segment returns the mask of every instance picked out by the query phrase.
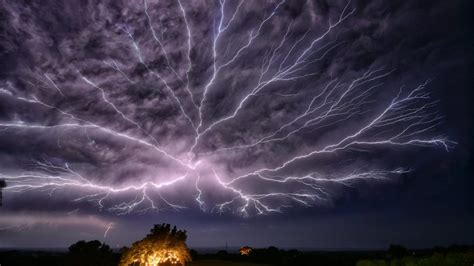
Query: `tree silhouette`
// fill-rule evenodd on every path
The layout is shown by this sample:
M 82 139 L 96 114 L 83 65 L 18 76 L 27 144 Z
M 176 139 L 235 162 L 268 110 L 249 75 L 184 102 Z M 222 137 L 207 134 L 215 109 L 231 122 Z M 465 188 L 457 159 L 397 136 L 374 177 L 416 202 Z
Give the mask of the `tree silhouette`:
M 97 240 L 88 242 L 84 241 L 79 241 L 69 247 L 69 252 L 66 257 L 68 264 L 66 265 L 77 266 L 108 266 L 117 265 L 112 251 L 108 245 Z
M 388 252 L 389 256 L 393 258 L 400 258 L 409 254 L 408 249 L 403 246 L 399 245 L 395 245 L 391 244 L 388 250 Z
M 186 231 L 184 230 L 177 230 L 175 225 L 172 230 L 169 224 L 163 224 L 159 225 L 154 225 L 149 234 L 143 239 L 132 244 L 131 248 L 124 250 L 119 266 L 132 266 L 145 265 L 149 266 L 180 265 L 184 265 L 186 262 L 191 261 L 191 256 L 185 242 L 187 238 Z

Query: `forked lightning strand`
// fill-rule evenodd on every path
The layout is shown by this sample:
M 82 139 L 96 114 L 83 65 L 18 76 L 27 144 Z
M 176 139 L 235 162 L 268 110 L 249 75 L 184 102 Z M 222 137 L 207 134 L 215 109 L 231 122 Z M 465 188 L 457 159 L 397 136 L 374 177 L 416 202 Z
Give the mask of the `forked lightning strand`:
M 127 25 L 118 25 L 117 39 L 129 46 L 132 68 L 121 58 L 100 59 L 101 64 L 128 82 L 124 86 L 142 85 L 137 73 L 141 71 L 153 79 L 157 90 L 162 90 L 175 107 L 179 117 L 184 123 L 176 123 L 186 147 L 175 150 L 164 144 L 167 138 L 154 133 L 146 125 L 156 121 L 144 121 L 114 97 L 117 93 L 107 80 L 94 77 L 91 71 L 77 71 L 77 77 L 88 91 L 100 95 L 95 107 L 111 112 L 116 119 L 96 119 L 80 110 L 66 107 L 46 96 L 53 94 L 67 103 L 73 96 L 61 79 L 50 73 L 34 73 L 42 85 L 41 89 L 20 88 L 7 81 L 0 90 L 0 97 L 15 102 L 15 108 L 30 108 L 58 119 L 43 121 L 22 120 L 21 115 L 0 122 L 0 136 L 11 135 L 23 136 L 40 133 L 56 136 L 69 136 L 100 143 L 100 136 L 134 145 L 144 152 L 151 152 L 160 165 L 167 164 L 176 174 L 157 172 L 157 177 L 138 177 L 122 184 L 102 181 L 74 161 L 37 158 L 23 170 L 0 174 L 9 184 L 5 192 L 16 193 L 40 192 L 53 197 L 58 193 L 68 194 L 72 203 L 88 202 L 100 209 L 122 214 L 141 213 L 169 208 L 178 211 L 194 205 L 203 211 L 230 212 L 246 215 L 280 212 L 293 205 L 312 206 L 330 201 L 334 196 L 334 189 L 369 182 L 388 180 L 413 170 L 404 167 L 384 168 L 369 164 L 348 165 L 330 173 L 308 163 L 353 152 L 363 153 L 381 148 L 436 147 L 449 151 L 456 143 L 443 136 L 432 135 L 433 129 L 442 122 L 442 116 L 435 111 L 436 102 L 428 91 L 429 81 L 413 87 L 387 85 L 386 80 L 392 76 L 393 69 L 373 66 L 361 73 L 348 71 L 346 76 L 326 78 L 321 65 L 332 60 L 336 51 L 344 48 L 347 43 L 337 37 L 356 11 L 348 1 L 337 16 L 318 28 L 311 24 L 306 31 L 296 30 L 297 21 L 286 24 L 279 33 L 272 32 L 272 38 L 278 38 L 272 45 L 262 46 L 261 42 L 268 42 L 268 31 L 285 11 L 286 0 L 278 1 L 266 9 L 251 28 L 246 28 L 243 40 L 234 32 L 251 1 L 218 1 L 216 20 L 207 22 L 211 34 L 209 44 L 209 65 L 205 66 L 192 54 L 203 51 L 194 37 L 202 35 L 199 22 L 193 20 L 193 4 L 178 0 L 172 8 L 179 17 L 177 27 L 183 40 L 182 47 L 172 47 L 169 31 L 156 23 L 162 20 L 153 16 L 157 4 L 144 0 L 140 7 L 147 30 Z M 239 78 L 240 72 L 249 72 L 247 86 L 240 85 L 232 103 L 228 101 L 225 112 L 213 111 L 213 93 L 226 93 L 228 88 L 221 86 L 229 75 Z M 239 130 L 242 117 L 265 126 L 255 130 L 249 125 L 250 137 L 219 141 L 221 128 Z M 247 112 L 257 99 L 261 106 L 270 107 L 270 100 L 279 99 L 285 106 L 278 117 L 261 116 Z M 235 157 L 267 158 L 238 170 L 232 170 Z M 177 200 L 167 192 L 180 187 L 187 187 L 190 200 Z M 290 149 L 280 156 L 271 157 L 270 149 L 289 146 L 296 142 L 301 149 Z M 203 82 L 194 82 L 195 75 L 208 66 L 209 71 Z M 257 66 L 247 66 L 248 54 L 259 57 Z M 104 233 L 104 239 L 115 224 L 109 223 Z M 155 49 L 147 50 L 146 43 L 152 43 Z M 165 65 L 161 68 L 156 67 L 158 61 Z M 298 110 L 291 109 L 295 105 L 302 107 Z M 335 132 L 328 138 L 326 132 Z

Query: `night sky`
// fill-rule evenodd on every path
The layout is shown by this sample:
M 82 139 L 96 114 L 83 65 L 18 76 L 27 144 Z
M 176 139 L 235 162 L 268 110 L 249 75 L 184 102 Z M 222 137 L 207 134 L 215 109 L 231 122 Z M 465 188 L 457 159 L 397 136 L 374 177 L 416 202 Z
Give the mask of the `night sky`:
M 472 6 L 469 0 L 331 1 L 170 0 L 120 1 L 57 0 L 37 1 L 1 0 L 0 15 L 0 178 L 6 181 L 0 213 L 0 247 L 66 247 L 80 239 L 98 239 L 118 248 L 143 237 L 153 224 L 170 223 L 187 230 L 189 247 L 260 246 L 318 249 L 382 249 L 393 243 L 415 248 L 455 244 L 474 244 L 473 148 L 472 35 L 469 25 Z

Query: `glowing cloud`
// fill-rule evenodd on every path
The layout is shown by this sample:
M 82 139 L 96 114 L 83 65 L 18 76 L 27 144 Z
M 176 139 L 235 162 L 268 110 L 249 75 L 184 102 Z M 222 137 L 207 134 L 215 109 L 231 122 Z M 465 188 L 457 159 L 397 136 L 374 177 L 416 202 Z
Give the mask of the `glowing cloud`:
M 416 84 L 399 81 L 406 74 L 378 59 L 365 64 L 363 69 L 355 66 L 344 52 L 350 48 L 351 24 L 357 23 L 357 10 L 350 1 L 328 13 L 315 14 L 313 9 L 292 18 L 285 0 L 265 5 L 242 0 L 237 2 L 221 0 L 217 3 L 178 1 L 171 4 L 145 0 L 139 4 L 130 1 L 121 3 L 120 12 L 110 3 L 97 8 L 87 6 L 89 22 L 76 21 L 70 26 L 75 28 L 50 45 L 52 30 L 36 23 L 31 10 L 12 3 L 6 5 L 13 28 L 22 29 L 35 37 L 24 44 L 31 52 L 32 62 L 23 62 L 21 74 L 1 81 L 0 98 L 9 113 L 0 120 L 0 140 L 14 143 L 13 149 L 22 155 L 20 160 L 2 165 L 0 177 L 9 184 L 5 191 L 9 196 L 35 194 L 75 203 L 87 202 L 98 208 L 119 214 L 140 213 L 170 208 L 177 211 L 195 207 L 206 212 L 234 212 L 240 215 L 265 214 L 296 206 L 312 206 L 329 202 L 345 187 L 390 179 L 413 170 L 408 162 L 402 160 L 383 163 L 376 159 L 392 153 L 402 154 L 415 148 L 451 149 L 456 143 L 436 131 L 443 118 L 436 109 L 437 100 L 430 95 L 430 81 L 421 80 Z M 30 14 L 33 19 L 26 21 L 13 19 L 21 14 Z M 113 224 L 106 224 L 105 238 Z

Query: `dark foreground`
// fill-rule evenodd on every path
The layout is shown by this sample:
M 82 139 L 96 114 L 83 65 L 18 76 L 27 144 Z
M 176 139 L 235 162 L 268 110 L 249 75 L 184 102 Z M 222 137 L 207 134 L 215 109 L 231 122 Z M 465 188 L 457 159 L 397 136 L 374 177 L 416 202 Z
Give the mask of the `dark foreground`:
M 282 250 L 275 247 L 271 247 L 264 249 L 255 249 L 247 256 L 243 256 L 237 253 L 229 253 L 223 250 L 212 254 L 199 254 L 195 251 L 191 251 L 193 261 L 186 266 L 253 266 L 276 265 L 312 265 L 371 266 L 389 266 L 393 265 L 402 266 L 434 265 L 445 266 L 474 266 L 474 246 L 452 246 L 448 248 L 437 248 L 422 250 L 408 250 L 400 246 L 391 246 L 389 250 L 383 251 L 318 251 L 304 252 L 296 250 Z M 98 265 L 102 266 L 117 265 L 120 259 L 120 253 L 116 252 L 105 254 L 72 254 L 66 251 L 2 250 L 0 254 L 0 265 L 5 266 L 13 265 L 18 266 L 46 265 L 50 266 L 77 265 Z

